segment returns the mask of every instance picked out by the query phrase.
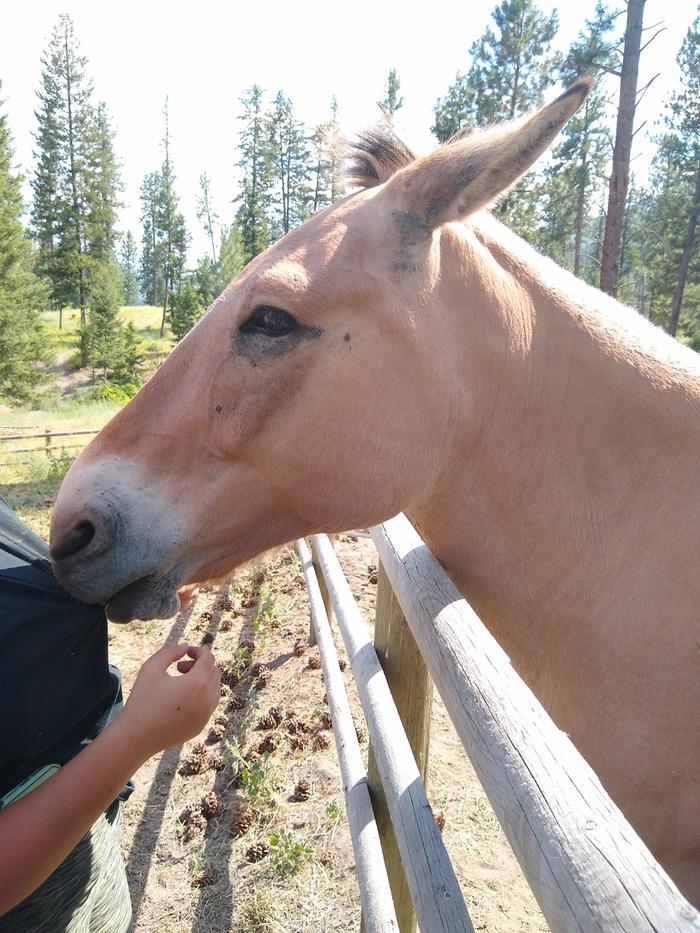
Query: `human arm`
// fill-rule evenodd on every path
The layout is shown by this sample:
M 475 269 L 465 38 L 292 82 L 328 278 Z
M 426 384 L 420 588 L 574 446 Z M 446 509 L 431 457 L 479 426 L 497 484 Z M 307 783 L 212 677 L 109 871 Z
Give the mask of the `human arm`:
M 8 911 L 38 887 L 64 859 L 116 797 L 128 779 L 148 758 L 165 748 L 179 744 L 199 732 L 211 715 L 220 698 L 220 677 L 210 651 L 197 646 L 165 645 L 143 664 L 123 711 L 87 746 L 50 778 L 30 793 L 0 812 L 0 915 Z M 167 668 L 176 661 L 180 676 L 168 675 Z

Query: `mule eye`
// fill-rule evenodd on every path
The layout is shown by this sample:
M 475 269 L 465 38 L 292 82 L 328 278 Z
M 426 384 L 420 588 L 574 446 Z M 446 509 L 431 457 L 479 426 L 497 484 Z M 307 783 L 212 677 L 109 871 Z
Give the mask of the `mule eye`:
M 286 311 L 272 306 L 262 306 L 255 309 L 248 320 L 240 328 L 240 332 L 244 334 L 259 335 L 270 337 L 280 337 L 285 336 L 297 329 L 299 325 L 294 317 Z

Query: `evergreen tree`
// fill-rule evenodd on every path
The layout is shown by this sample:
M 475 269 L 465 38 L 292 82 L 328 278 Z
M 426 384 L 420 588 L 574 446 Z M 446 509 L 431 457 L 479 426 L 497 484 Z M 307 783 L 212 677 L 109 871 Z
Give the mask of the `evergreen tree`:
M 90 102 L 92 86 L 86 75 L 86 59 L 81 56 L 72 20 L 63 13 L 54 29 L 46 54 L 42 58 L 43 68 L 37 115 L 37 167 L 32 183 L 34 198 L 31 221 L 38 246 L 37 268 L 51 282 L 51 301 L 58 308 L 78 303 L 84 323 L 88 299 L 91 266 L 96 262 L 111 261 L 115 238 L 115 225 L 119 184 L 117 166 L 112 147 L 112 134 L 104 106 L 94 109 Z
M 399 96 L 400 84 L 400 80 L 395 69 L 390 69 L 388 76 L 386 93 L 384 98 L 379 104 L 382 111 L 391 117 L 404 105 L 404 98 Z
M 432 130 L 440 141 L 444 141 L 464 128 L 484 125 L 494 121 L 510 119 L 534 109 L 542 103 L 543 91 L 553 83 L 560 57 L 551 51 L 551 44 L 559 26 L 556 11 L 546 16 L 532 0 L 503 0 L 492 14 L 498 32 L 489 27 L 471 47 L 472 64 L 467 74 L 459 74 L 444 99 L 438 100 L 435 110 L 435 122 Z M 531 240 L 536 240 L 536 220 L 532 206 L 537 197 L 534 173 L 528 173 L 495 210 L 516 232 Z
M 45 294 L 31 271 L 30 241 L 25 237 L 20 218 L 23 210 L 21 191 L 22 177 L 12 169 L 12 144 L 5 115 L 0 113 L 0 398 L 15 402 L 28 400 L 40 377 L 35 364 L 47 360 L 48 355 L 42 334 L 38 311 Z
M 136 382 L 139 357 L 134 330 L 123 325 L 119 318 L 122 294 L 121 279 L 116 263 L 101 263 L 94 271 L 91 286 L 89 313 L 85 324 L 80 327 L 80 346 L 83 365 L 90 365 L 103 383 L 112 382 L 119 384 Z
M 237 165 L 241 168 L 243 174 L 240 194 L 236 199 L 239 203 L 236 219 L 243 238 L 244 254 L 247 262 L 265 249 L 269 242 L 269 232 L 267 218 L 270 200 L 270 171 L 269 152 L 263 107 L 263 90 L 255 84 L 241 101 L 244 109 L 240 119 L 243 125 L 238 147 L 240 155 Z
M 156 224 L 161 247 L 161 261 L 163 276 L 163 309 L 159 336 L 164 337 L 167 313 L 170 304 L 171 294 L 178 290 L 180 280 L 185 264 L 188 240 L 184 217 L 178 210 L 178 199 L 174 188 L 175 178 L 170 153 L 168 98 L 164 104 L 165 133 L 163 141 L 164 157 L 160 178 L 160 185 L 157 201 Z
M 202 224 L 206 233 L 210 240 L 212 255 L 212 261 L 215 268 L 217 264 L 217 259 L 214 234 L 214 227 L 218 221 L 218 217 L 213 207 L 211 196 L 211 183 L 206 173 L 202 173 L 199 180 L 200 188 L 200 194 L 197 206 L 197 217 Z
M 266 119 L 268 138 L 270 183 L 270 235 L 274 241 L 310 216 L 312 199 L 309 184 L 311 169 L 305 129 L 294 116 L 292 103 L 280 90 Z
M 122 239 L 119 251 L 119 263 L 121 274 L 123 301 L 127 305 L 134 305 L 138 300 L 138 255 L 136 243 L 131 232 L 129 230 Z
M 551 165 L 545 170 L 545 185 L 540 243 L 545 252 L 579 276 L 586 261 L 584 246 L 592 198 L 599 192 L 609 151 L 609 140 L 606 122 L 606 100 L 601 90 L 594 88 L 587 97 L 582 108 L 564 127 L 560 141 L 553 150 Z M 606 66 L 610 59 L 611 45 L 607 38 L 617 14 L 608 12 L 599 0 L 593 20 L 586 23 L 586 29 L 572 45 L 560 68 L 561 83 L 566 87 L 585 74 Z
M 180 289 L 173 299 L 170 315 L 170 325 L 176 340 L 181 340 L 194 325 L 204 312 L 205 308 L 202 298 L 192 279 L 188 277 L 184 281 Z
M 218 271 L 210 256 L 205 256 L 200 259 L 192 276 L 192 281 L 204 307 L 208 307 L 218 295 L 220 291 L 218 287 L 219 281 Z M 186 282 L 191 280 L 186 279 Z
M 340 181 L 342 157 L 338 121 L 338 104 L 333 96 L 329 119 L 315 129 L 310 137 L 311 155 L 310 210 L 312 214 L 334 202 L 340 194 Z
M 139 271 L 139 285 L 147 303 L 158 307 L 163 293 L 162 276 L 161 246 L 159 239 L 158 217 L 161 182 L 159 173 L 153 172 L 146 175 L 141 186 L 141 212 L 142 232 L 141 259 Z
M 222 228 L 219 251 L 219 263 L 217 271 L 216 293 L 215 297 L 222 292 L 236 277 L 246 265 L 245 249 L 242 232 L 235 222 L 231 227 Z

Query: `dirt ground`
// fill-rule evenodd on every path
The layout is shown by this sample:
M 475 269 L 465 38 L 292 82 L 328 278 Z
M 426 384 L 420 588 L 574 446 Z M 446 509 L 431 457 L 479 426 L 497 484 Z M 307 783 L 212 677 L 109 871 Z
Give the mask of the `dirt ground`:
M 221 704 L 201 736 L 148 762 L 135 776 L 136 790 L 123 810 L 122 841 L 131 887 L 136 931 L 143 933 L 264 933 L 326 933 L 359 930 L 359 900 L 339 769 L 325 707 L 321 670 L 314 666 L 317 650 L 306 647 L 309 625 L 307 595 L 294 550 L 288 547 L 257 568 L 241 571 L 229 585 L 213 587 L 173 620 L 110 627 L 110 659 L 121 668 L 127 692 L 142 661 L 165 641 L 209 643 L 225 673 Z M 496 933 L 548 930 L 437 695 L 433 711 L 428 793 L 435 811 L 445 814 L 444 837 L 476 929 Z M 371 625 L 376 587 L 371 581 L 377 557 L 370 540 L 343 536 L 336 550 L 366 619 Z M 349 665 L 344 675 L 363 748 L 367 751 L 366 730 Z M 335 636 L 340 659 L 346 658 L 338 631 Z M 272 718 L 260 722 L 272 707 Z

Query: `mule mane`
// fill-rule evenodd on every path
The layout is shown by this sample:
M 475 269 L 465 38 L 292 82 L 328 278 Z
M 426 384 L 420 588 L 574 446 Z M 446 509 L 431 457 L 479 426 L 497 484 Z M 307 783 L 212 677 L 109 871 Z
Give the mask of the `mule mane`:
M 350 185 L 367 189 L 384 183 L 399 170 L 414 161 L 415 155 L 398 137 L 389 125 L 381 125 L 375 128 L 364 131 L 349 147 L 347 167 L 345 173 L 346 180 Z

